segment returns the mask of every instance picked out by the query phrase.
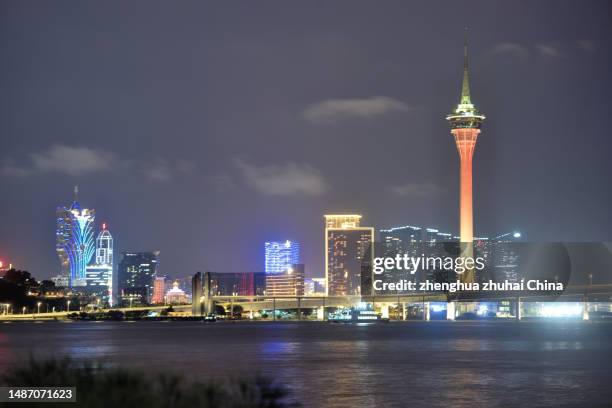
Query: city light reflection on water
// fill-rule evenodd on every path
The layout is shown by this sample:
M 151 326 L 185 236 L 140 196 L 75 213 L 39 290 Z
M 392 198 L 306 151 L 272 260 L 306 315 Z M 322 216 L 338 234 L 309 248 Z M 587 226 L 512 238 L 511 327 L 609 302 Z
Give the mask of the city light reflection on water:
M 148 372 L 171 371 L 182 373 L 192 380 L 229 376 L 262 374 L 287 385 L 295 399 L 308 407 L 409 406 L 435 407 L 440 406 L 538 405 L 574 406 L 584 404 L 597 405 L 612 398 L 607 382 L 612 374 L 612 324 L 569 322 L 498 323 L 492 322 L 418 322 L 382 324 L 268 323 L 247 322 L 206 324 L 198 322 L 137 322 L 133 324 L 76 322 L 69 324 L 48 322 L 43 324 L 20 323 L 3 325 L 0 335 L 0 370 L 30 354 L 37 356 L 67 354 L 76 359 L 94 359 L 104 365 L 138 367 Z

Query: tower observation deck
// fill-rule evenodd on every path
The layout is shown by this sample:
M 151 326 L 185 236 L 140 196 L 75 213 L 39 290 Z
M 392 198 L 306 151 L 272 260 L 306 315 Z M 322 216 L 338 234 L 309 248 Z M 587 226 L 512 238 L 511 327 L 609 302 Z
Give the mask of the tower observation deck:
M 454 137 L 460 160 L 460 237 L 463 256 L 471 257 L 473 253 L 472 243 L 473 239 L 473 208 L 472 201 L 473 197 L 472 184 L 472 160 L 477 139 L 485 116 L 479 112 L 471 101 L 469 82 L 468 63 L 468 46 L 466 37 L 464 44 L 464 62 L 463 79 L 460 103 L 446 118 L 449 122 L 451 127 L 451 133 Z M 467 271 L 462 277 L 465 282 L 474 280 L 473 271 Z

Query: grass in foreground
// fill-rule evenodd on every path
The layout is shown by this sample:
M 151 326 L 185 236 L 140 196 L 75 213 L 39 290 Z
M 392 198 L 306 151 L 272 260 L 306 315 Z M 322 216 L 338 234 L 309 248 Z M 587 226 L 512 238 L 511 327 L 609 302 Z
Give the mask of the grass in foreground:
M 18 387 L 67 386 L 76 387 L 77 403 L 41 403 L 36 405 L 47 408 L 58 407 L 101 408 L 270 408 L 283 408 L 297 405 L 286 402 L 288 393 L 286 389 L 262 377 L 211 382 L 191 382 L 178 375 L 163 374 L 152 376 L 137 370 L 120 368 L 103 368 L 91 362 L 80 363 L 66 358 L 39 361 L 32 359 L 23 366 L 16 367 L 8 371 L 2 378 L 1 385 Z M 16 406 L 26 406 L 22 403 Z

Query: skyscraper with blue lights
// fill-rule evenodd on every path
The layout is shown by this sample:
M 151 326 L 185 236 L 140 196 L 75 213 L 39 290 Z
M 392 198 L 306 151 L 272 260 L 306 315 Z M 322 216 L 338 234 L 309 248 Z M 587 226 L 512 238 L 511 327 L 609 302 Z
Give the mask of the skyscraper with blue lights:
M 283 242 L 278 241 L 266 242 L 265 245 L 265 270 L 266 274 L 271 274 L 282 273 L 286 271 L 294 264 L 300 264 L 300 247 L 298 242 L 288 240 Z
M 57 218 L 56 239 L 56 251 L 60 260 L 62 270 L 61 273 L 68 278 L 68 283 L 70 287 L 81 286 L 86 286 L 86 268 L 90 261 L 95 251 L 94 232 L 93 224 L 95 217 L 95 210 L 92 209 L 82 208 L 78 202 L 78 187 L 75 185 L 74 194 L 74 200 L 70 207 L 58 207 L 56 214 Z
M 106 223 L 102 223 L 102 229 L 96 239 L 96 245 L 94 262 L 86 267 L 86 283 L 88 287 L 94 290 L 101 295 L 101 297 L 111 305 L 113 304 L 113 293 L 112 289 L 113 285 L 113 239 L 107 227 Z

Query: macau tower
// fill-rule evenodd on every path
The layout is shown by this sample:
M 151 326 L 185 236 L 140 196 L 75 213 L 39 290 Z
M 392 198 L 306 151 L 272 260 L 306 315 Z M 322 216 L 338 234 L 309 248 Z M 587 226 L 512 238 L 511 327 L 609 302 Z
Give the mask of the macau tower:
M 467 37 L 464 43 L 464 65 L 462 89 L 460 102 L 454 111 L 447 116 L 460 158 L 460 237 L 462 248 L 462 256 L 473 257 L 473 226 L 472 185 L 472 160 L 477 139 L 485 116 L 480 113 L 471 102 L 469 85 Z M 463 282 L 474 282 L 474 270 L 467 270 L 462 277 Z

